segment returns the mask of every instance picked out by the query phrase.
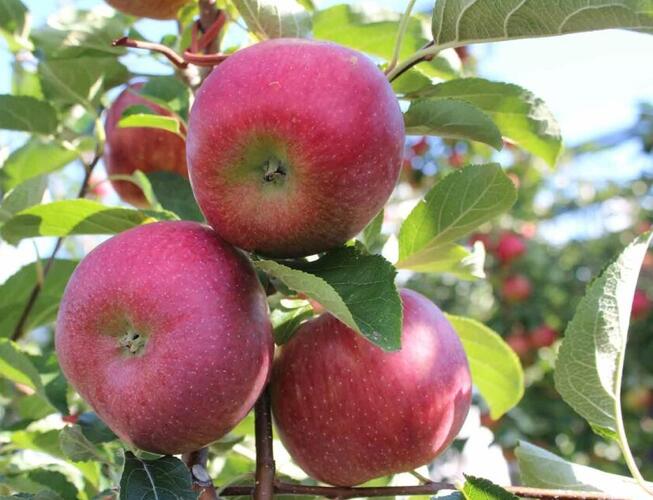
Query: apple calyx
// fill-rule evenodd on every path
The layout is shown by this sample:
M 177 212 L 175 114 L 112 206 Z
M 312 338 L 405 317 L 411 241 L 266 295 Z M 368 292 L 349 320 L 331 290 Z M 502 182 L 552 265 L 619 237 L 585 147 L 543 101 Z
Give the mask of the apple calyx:
M 264 165 L 264 174 L 263 178 L 266 183 L 270 183 L 277 184 L 282 183 L 287 175 L 287 170 L 281 161 L 274 157 L 271 157 Z
M 136 356 L 143 354 L 145 346 L 147 342 L 147 337 L 131 329 L 130 328 L 127 332 L 118 339 L 118 345 L 125 350 L 127 354 L 131 355 Z

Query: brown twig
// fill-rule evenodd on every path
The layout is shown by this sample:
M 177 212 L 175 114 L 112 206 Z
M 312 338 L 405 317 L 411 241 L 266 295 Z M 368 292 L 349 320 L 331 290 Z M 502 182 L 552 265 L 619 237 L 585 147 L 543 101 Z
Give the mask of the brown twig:
M 173 50 L 169 47 L 162 44 L 137 40 L 132 39 L 126 36 L 112 41 L 112 46 L 119 46 L 143 49 L 159 53 L 163 55 L 178 68 L 185 69 L 189 64 Z
M 204 67 L 212 67 L 224 61 L 229 55 L 219 53 L 219 35 L 227 19 L 225 12 L 216 8 L 215 0 L 199 0 L 200 14 L 200 19 L 194 23 L 192 30 L 192 37 L 191 46 L 180 55 L 168 46 L 158 43 L 136 40 L 125 36 L 113 41 L 111 45 L 142 49 L 162 54 L 174 65 L 181 70 L 188 68 L 189 64 Z
M 198 500 L 217 500 L 219 497 L 211 479 L 206 469 L 208 458 L 208 448 L 205 448 L 183 455 L 183 459 L 190 470 L 193 483 L 193 490 L 198 493 Z
M 379 487 L 337 487 L 315 486 L 277 482 L 274 489 L 274 494 L 295 495 L 311 495 L 329 498 L 348 499 L 366 497 L 379 497 L 403 495 L 424 495 L 435 494 L 443 490 L 456 490 L 454 484 L 433 482 L 426 484 L 414 486 Z M 615 497 L 600 493 L 564 490 L 555 490 L 512 486 L 503 488 L 518 496 L 528 498 L 559 500 L 628 500 L 624 497 Z M 254 486 L 246 485 L 244 486 L 233 486 L 223 489 L 220 496 L 243 496 L 252 495 L 254 491 Z
M 228 486 L 221 490 L 218 497 L 241 496 L 251 496 L 257 500 L 270 500 L 275 495 L 308 495 L 342 499 L 366 497 L 379 497 L 403 495 L 422 495 L 435 494 L 443 490 L 456 490 L 456 485 L 444 482 L 432 482 L 423 477 L 428 482 L 415 486 L 375 487 L 344 487 L 316 486 L 288 483 L 275 479 L 275 466 L 272 447 L 272 429 L 269 388 L 267 387 L 255 405 L 256 480 L 254 485 L 240 485 Z M 616 497 L 597 492 L 546 489 L 517 486 L 506 486 L 505 489 L 520 497 L 557 500 L 627 500 L 624 498 Z
M 26 323 L 30 313 L 35 305 L 48 274 L 55 261 L 56 256 L 63 242 L 63 237 L 59 237 L 56 242 L 50 257 L 43 268 L 42 275 L 42 279 L 38 280 L 34 286 L 30 294 L 27 302 L 15 327 L 11 337 L 12 342 L 20 339 L 24 333 Z M 101 150 L 97 150 L 92 160 L 89 164 L 84 164 L 85 174 L 80 188 L 76 198 L 82 198 L 86 195 L 90 178 L 93 170 L 99 161 L 102 155 Z
M 269 389 L 267 386 L 255 406 L 255 430 L 256 462 L 255 485 L 252 493 L 255 500 L 272 500 L 275 490 L 275 465 L 273 453 L 273 441 Z

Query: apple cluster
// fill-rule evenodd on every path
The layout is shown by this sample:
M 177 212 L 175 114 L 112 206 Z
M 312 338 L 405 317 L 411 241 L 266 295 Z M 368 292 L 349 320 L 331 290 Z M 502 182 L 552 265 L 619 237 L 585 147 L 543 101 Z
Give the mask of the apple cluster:
M 110 175 L 167 170 L 187 175 L 207 225 L 185 221 L 156 222 L 128 230 L 100 244 L 82 260 L 68 283 L 58 315 L 55 342 L 61 368 L 77 391 L 121 439 L 137 448 L 163 454 L 180 454 L 204 447 L 227 434 L 248 412 L 269 382 L 277 433 L 296 462 L 313 478 L 336 485 L 355 485 L 379 476 L 409 470 L 433 460 L 457 435 L 470 406 L 471 384 L 468 363 L 459 338 L 440 309 L 418 293 L 402 289 L 403 318 L 401 351 L 386 353 L 326 312 L 303 323 L 288 343 L 275 351 L 266 295 L 247 256 L 249 252 L 275 258 L 293 258 L 317 254 L 341 245 L 361 231 L 387 201 L 398 177 L 405 139 L 402 112 L 385 75 L 364 55 L 336 44 L 296 39 L 276 39 L 239 50 L 212 71 L 198 91 L 190 113 L 186 142 L 167 130 L 116 127 L 124 108 L 138 103 L 161 115 L 168 112 L 139 94 L 141 83 L 132 84 L 117 98 L 107 115 L 107 169 Z M 119 179 L 113 183 L 123 200 L 141 207 L 147 203 L 137 187 Z M 137 2 L 111 0 L 117 9 Z M 166 2 L 175 11 L 181 2 Z M 161 18 L 167 15 L 160 0 Z

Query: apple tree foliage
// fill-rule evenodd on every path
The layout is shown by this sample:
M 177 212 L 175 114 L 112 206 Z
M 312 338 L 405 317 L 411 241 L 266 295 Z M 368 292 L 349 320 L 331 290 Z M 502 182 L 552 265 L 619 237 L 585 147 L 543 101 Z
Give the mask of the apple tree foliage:
M 0 168 L 0 245 L 17 245 L 34 238 L 56 237 L 62 249 L 53 260 L 41 254 L 0 285 L 0 488 L 2 497 L 50 499 L 139 498 L 196 498 L 190 472 L 179 458 L 155 456 L 126 448 L 68 386 L 59 369 L 52 345 L 52 326 L 63 290 L 91 235 L 110 235 L 156 220 L 203 220 L 187 180 L 170 173 L 134 174 L 131 180 L 140 186 L 152 206 L 146 210 L 105 204 L 97 193 L 98 180 L 88 174 L 102 158 L 105 137 L 101 117 L 122 84 L 145 73 L 139 69 L 141 59 L 160 69 L 139 92 L 172 112 L 174 117 L 157 116 L 137 107 L 126 110 L 119 126 L 162 128 L 183 136 L 198 74 L 176 71 L 159 54 L 129 53 L 110 42 L 123 36 L 145 38 L 137 20 L 106 8 L 88 10 L 64 9 L 52 15 L 44 25 L 32 26 L 30 13 L 20 0 L 3 0 L 0 6 L 0 32 L 11 55 L 11 93 L 0 96 L 0 124 L 11 144 Z M 422 197 L 400 224 L 385 223 L 382 211 L 355 240 L 315 258 L 278 261 L 250 255 L 263 283 L 278 290 L 269 297 L 276 342 L 283 345 L 301 322 L 313 315 L 315 301 L 361 335 L 389 352 L 400 348 L 401 308 L 396 282 L 421 276 L 449 276 L 449 283 L 489 280 L 483 244 L 468 245 L 469 235 L 510 211 L 518 198 L 518 191 L 502 165 L 492 162 L 493 152 L 509 146 L 554 168 L 562 152 L 562 139 L 555 119 L 541 99 L 517 85 L 474 77 L 452 49 L 465 49 L 466 45 L 615 28 L 649 32 L 653 29 L 653 0 L 559 1 L 552 7 L 540 1 L 437 0 L 431 12 L 397 13 L 369 6 L 342 4 L 320 9 L 308 1 L 231 0 L 219 3 L 230 15 L 226 31 L 248 29 L 242 43 L 276 37 L 309 37 L 336 42 L 368 54 L 386 71 L 403 109 L 407 133 L 467 144 L 473 153 L 458 167 L 420 190 Z M 652 236 L 645 232 L 629 244 L 591 283 L 567 327 L 555 364 L 555 386 L 560 397 L 603 439 L 617 444 L 633 479 L 569 462 L 524 440 L 515 449 L 523 485 L 597 491 L 636 498 L 652 488 L 641 475 L 627 439 L 620 398 L 631 305 L 639 270 Z M 449 315 L 467 352 L 479 401 L 496 420 L 515 408 L 524 394 L 524 376 L 518 357 L 496 332 L 474 317 L 473 308 L 468 316 Z M 211 447 L 208 470 L 217 486 L 249 481 L 254 467 L 253 417 L 249 415 L 234 431 Z M 178 13 L 178 31 L 157 40 L 180 53 L 189 45 L 191 25 L 199 10 L 192 2 Z M 468 476 L 455 496 L 467 498 L 513 498 L 510 493 L 484 480 Z M 296 481 L 313 484 L 290 463 L 278 471 Z M 402 176 L 402 184 L 411 184 L 414 170 Z M 400 194 L 385 209 L 396 212 Z

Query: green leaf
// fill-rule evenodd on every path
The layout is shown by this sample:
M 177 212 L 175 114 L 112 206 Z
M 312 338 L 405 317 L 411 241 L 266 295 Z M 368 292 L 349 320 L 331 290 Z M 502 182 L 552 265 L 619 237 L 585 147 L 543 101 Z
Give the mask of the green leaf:
M 353 247 L 345 247 L 330 251 L 318 260 L 313 262 L 299 262 L 282 264 L 268 260 L 254 261 L 256 267 L 278 279 L 291 289 L 301 292 L 318 302 L 342 322 L 385 350 L 390 351 L 398 350 L 400 346 L 402 311 L 401 302 L 394 281 L 397 270 L 380 255 L 363 255 Z
M 63 500 L 71 499 L 76 499 L 78 494 L 78 490 L 70 480 L 62 473 L 54 470 L 42 469 L 37 469 L 29 472 L 28 477 L 30 481 L 37 483 L 58 494 Z
M 0 189 L 5 192 L 15 187 L 28 179 L 55 171 L 63 167 L 80 156 L 81 152 L 91 150 L 94 146 L 93 140 L 87 138 L 77 141 L 73 141 L 69 148 L 54 142 L 44 142 L 36 138 L 32 138 L 19 148 L 13 151 L 5 161 L 0 172 Z
M 20 0 L 3 0 L 0 4 L 0 34 L 3 35 L 8 44 L 9 50 L 15 53 L 22 49 L 26 49 L 31 50 L 31 45 L 27 37 L 28 34 L 26 29 L 29 25 L 27 18 L 29 14 L 28 10 Z
M 422 99 L 412 102 L 404 117 L 407 135 L 433 135 L 448 138 L 473 140 L 487 144 L 498 150 L 502 148 L 503 142 L 500 131 L 489 117 L 481 110 L 475 106 L 464 101 L 452 99 Z
M 391 84 L 395 93 L 401 96 L 408 96 L 415 95 L 420 92 L 433 86 L 435 83 L 432 78 L 423 72 L 420 66 L 414 66 L 395 79 Z
M 32 178 L 12 189 L 4 198 L 0 204 L 0 224 L 11 218 L 16 213 L 24 209 L 40 203 L 47 186 L 47 176 L 41 176 Z
M 48 399 L 53 406 L 55 408 L 63 415 L 69 415 L 69 409 L 67 399 L 68 384 L 66 379 L 60 371 L 56 376 L 45 385 L 45 393 Z
M 10 337 L 14 331 L 29 299 L 32 290 L 39 278 L 40 272 L 46 264 L 45 259 L 37 263 L 32 263 L 23 267 L 0 286 L 0 337 Z M 54 321 L 67 281 L 77 265 L 77 261 L 56 259 L 53 263 L 45 279 L 40 292 L 24 324 L 25 332 Z
M 15 399 L 16 405 L 15 404 L 16 410 L 21 419 L 17 428 L 24 428 L 33 422 L 44 418 L 56 412 L 56 409 L 41 395 L 35 393 L 30 395 L 20 395 Z
M 389 60 L 392 56 L 399 27 L 400 13 L 378 8 L 372 4 L 355 6 L 346 4 L 341 4 L 316 12 L 313 23 L 314 27 L 313 32 L 315 38 L 335 42 L 384 59 Z M 411 17 L 408 22 L 400 53 L 400 59 L 405 59 L 421 48 L 428 40 L 424 36 L 424 32 L 419 19 Z
M 485 262 L 485 248 L 481 245 L 475 245 L 471 252 L 463 246 L 452 243 L 440 246 L 437 251 L 430 254 L 425 254 L 422 260 L 407 264 L 399 263 L 396 265 L 401 268 L 423 273 L 444 273 L 453 275 L 462 280 L 472 281 L 485 278 L 484 266 Z
M 47 25 L 38 28 L 33 31 L 32 37 L 40 52 L 50 59 L 62 59 L 84 57 L 116 57 L 125 53 L 125 48 L 113 46 L 112 41 L 122 36 L 134 19 L 116 12 L 108 14 L 106 9 L 94 9 L 89 11 L 78 9 L 65 9 L 53 13 L 48 19 Z
M 29 67 L 27 67 L 17 61 L 12 61 L 11 66 L 11 94 L 18 96 L 28 96 L 43 100 L 43 94 L 41 88 L 39 79 L 36 71 Z
M 15 495 L 9 496 L 0 496 L 0 500 L 15 500 L 19 499 L 28 500 L 62 500 L 60 496 L 56 493 L 50 490 L 45 489 L 39 491 L 35 493 L 20 493 Z
M 481 323 L 469 318 L 447 315 L 447 319 L 451 322 L 462 343 L 469 362 L 473 381 L 489 407 L 491 418 L 496 420 L 518 404 L 524 393 L 524 374 L 519 359 L 512 349 L 504 342 L 500 335 Z
M 173 133 L 185 140 L 185 136 L 182 132 L 181 125 L 177 118 L 149 113 L 136 113 L 122 117 L 118 123 L 118 128 L 127 128 L 140 127 L 162 129 Z
M 560 489 L 577 491 L 600 492 L 620 498 L 630 498 L 635 499 L 644 497 L 641 487 L 632 478 L 603 472 L 593 468 L 568 462 L 548 451 L 524 441 L 520 441 L 515 451 L 518 460 L 521 480 L 524 485 L 541 488 Z M 648 483 L 652 488 L 653 483 Z
M 182 119 L 187 120 L 191 94 L 189 87 L 174 77 L 170 76 L 162 76 L 158 77 L 150 77 L 140 90 L 139 94 L 179 115 Z
M 250 31 L 260 39 L 277 38 L 301 38 L 307 36 L 311 30 L 311 17 L 307 10 L 299 3 L 292 0 L 281 2 L 270 0 L 233 0 L 233 4 L 238 10 Z
M 81 104 L 89 111 L 95 112 L 94 103 L 98 102 L 104 91 L 127 81 L 129 77 L 128 69 L 114 57 L 78 57 L 67 59 L 47 59 L 39 62 L 38 71 L 44 95 L 48 99 L 64 105 Z
M 15 431 L 10 434 L 10 438 L 13 445 L 16 449 L 23 450 L 28 449 L 42 452 L 58 458 L 65 458 L 59 446 L 59 430 L 54 429 L 46 432 L 34 431 Z
M 25 238 L 44 236 L 56 236 L 61 237 L 80 234 L 115 234 L 152 220 L 169 220 L 174 218 L 173 214 L 166 212 L 144 211 L 131 209 L 106 206 L 90 200 L 82 199 L 58 201 L 29 208 L 20 212 L 6 222 L 0 231 L 3 238 L 10 243 L 14 244 Z
M 399 261 L 397 267 L 412 269 L 428 269 L 429 263 L 439 261 L 442 255 L 452 251 L 451 244 L 477 227 L 510 208 L 516 200 L 516 190 L 513 183 L 505 174 L 498 164 L 469 166 L 448 175 L 434 186 L 425 197 L 412 211 L 402 225 L 399 234 Z
M 361 241 L 370 253 L 380 253 L 388 238 L 382 234 L 382 228 L 384 217 L 384 210 L 382 209 L 368 224 L 363 230 L 361 234 Z
M 591 0 L 580 2 L 573 0 L 560 0 L 546 9 L 539 1 L 499 2 L 492 0 L 450 0 L 435 2 L 432 23 L 433 38 L 438 46 L 458 46 L 474 43 L 560 35 L 572 33 L 614 28 L 637 29 L 653 29 L 653 5 L 650 0 L 637 1 L 629 0 L 616 0 L 608 2 L 600 0 Z
M 64 427 L 61 432 L 59 439 L 61 450 L 67 458 L 73 461 L 87 461 L 92 460 L 103 461 L 104 457 L 100 453 L 96 446 L 87 439 L 78 425 Z
M 190 472 L 184 463 L 180 460 L 171 456 L 167 456 L 156 460 L 142 460 L 129 451 L 125 453 L 125 464 L 120 483 L 120 500 L 143 499 L 190 500 L 197 500 L 197 493 L 193 492 Z
M 45 397 L 44 389 L 40 375 L 27 356 L 20 351 L 14 343 L 6 339 L 0 339 L 0 376 L 13 382 L 22 384 L 32 389 L 39 394 Z
M 476 477 L 470 475 L 464 474 L 465 482 L 462 491 L 465 500 L 518 500 L 518 497 L 507 491 L 501 487 L 484 478 Z
M 623 251 L 588 288 L 565 332 L 564 339 L 559 349 L 554 375 L 556 388 L 564 400 L 595 428 L 603 428 L 613 433 L 618 432 L 621 425 L 620 397 L 621 381 L 632 303 L 640 268 L 652 237 L 652 233 L 645 233 L 634 240 Z
M 80 427 L 84 435 L 90 442 L 98 444 L 112 441 L 117 439 L 117 437 L 105 423 L 93 412 L 86 412 L 79 415 L 77 423 Z
M 190 183 L 187 179 L 174 172 L 161 171 L 151 173 L 147 175 L 157 200 L 163 208 L 177 214 L 182 220 L 191 220 L 203 222 L 204 218 L 195 200 Z
M 272 323 L 274 340 L 277 345 L 282 345 L 288 342 L 300 324 L 314 315 L 311 305 L 304 305 L 299 307 L 289 308 L 282 307 L 276 308 L 271 312 L 270 318 Z
M 494 122 L 503 136 L 512 140 L 531 153 L 542 158 L 550 165 L 554 165 L 562 149 L 562 141 L 558 124 L 543 101 L 517 85 L 495 82 L 478 78 L 462 78 L 441 83 L 407 94 L 410 99 L 423 98 L 447 100 L 452 99 L 465 101 L 486 113 Z
M 0 128 L 12 130 L 43 134 L 52 134 L 57 130 L 58 122 L 58 117 L 55 108 L 48 102 L 26 96 L 0 95 Z

